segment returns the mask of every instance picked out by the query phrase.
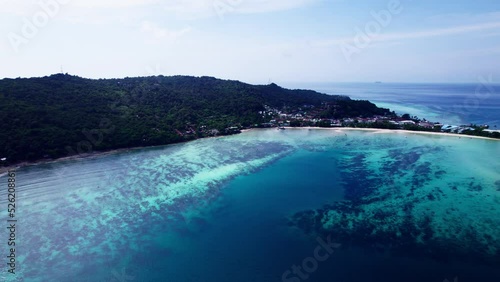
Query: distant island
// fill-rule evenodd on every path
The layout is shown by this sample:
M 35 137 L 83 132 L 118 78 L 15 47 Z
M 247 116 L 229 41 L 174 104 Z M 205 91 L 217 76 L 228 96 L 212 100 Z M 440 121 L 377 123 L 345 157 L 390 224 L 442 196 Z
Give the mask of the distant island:
M 364 100 L 355 100 L 343 95 L 328 95 L 309 90 L 288 90 L 273 83 L 268 85 L 252 85 L 236 81 L 216 79 L 212 77 L 162 76 L 115 79 L 87 79 L 66 74 L 57 74 L 45 77 L 8 79 L 0 79 L 0 116 L 2 123 L 0 134 L 0 165 L 6 166 L 28 161 L 55 159 L 68 156 L 126 148 L 172 144 L 205 137 L 234 134 L 249 128 L 282 127 L 305 127 L 309 126 L 401 129 L 423 131 L 447 131 L 496 138 L 500 138 L 500 132 L 488 131 L 486 126 L 447 126 L 406 114 L 401 116 L 391 111 Z

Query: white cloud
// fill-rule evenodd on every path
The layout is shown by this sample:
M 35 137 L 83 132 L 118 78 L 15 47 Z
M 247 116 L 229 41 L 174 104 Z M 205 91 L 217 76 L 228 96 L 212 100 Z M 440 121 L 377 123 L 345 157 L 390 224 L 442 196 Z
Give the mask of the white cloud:
M 122 8 L 140 6 L 145 6 L 155 4 L 162 2 L 159 0 L 69 0 L 72 5 L 80 7 L 91 8 Z
M 429 37 L 454 35 L 476 31 L 480 31 L 500 28 L 500 22 L 491 22 L 489 23 L 477 24 L 473 25 L 459 26 L 448 28 L 435 29 L 431 30 L 414 32 L 404 33 L 396 33 L 378 36 L 377 40 L 385 41 L 394 40 L 409 39 Z
M 175 40 L 182 36 L 191 31 L 191 28 L 185 28 L 178 30 L 172 30 L 165 28 L 161 27 L 154 23 L 149 21 L 144 21 L 143 23 L 142 21 L 141 31 L 152 36 L 154 39 L 158 39 Z
M 290 0 L 286 1 L 278 0 L 275 1 L 271 0 L 259 0 L 249 1 L 241 0 L 242 4 L 241 3 L 241 8 L 235 8 L 235 12 L 244 13 L 261 13 L 279 11 L 292 9 L 305 6 L 313 3 L 318 1 L 310 0 Z
M 408 39 L 415 39 L 432 37 L 447 36 L 460 34 L 474 32 L 491 30 L 500 29 L 500 22 L 491 22 L 487 23 L 457 26 L 448 28 L 433 29 L 421 31 L 408 32 L 400 33 L 390 33 L 377 35 L 370 39 L 374 42 L 397 41 Z M 317 41 L 316 44 L 318 46 L 327 46 L 338 45 L 348 43 L 353 43 L 355 40 L 355 36 L 350 37 L 340 38 L 331 40 Z
M 255 13 L 264 13 L 285 10 L 302 7 L 320 1 L 318 0 L 245 0 L 173 0 L 171 1 L 164 1 L 161 4 L 166 11 L 175 15 L 179 18 L 190 19 L 194 19 L 212 17 L 216 16 L 222 12 L 246 14 Z
M 475 23 L 475 24 L 479 23 L 499 21 L 500 19 L 500 12 L 491 12 L 489 13 L 480 13 L 476 14 L 472 13 L 463 13 L 445 14 L 435 15 L 427 18 L 425 21 L 435 25 L 459 25 L 465 22 L 472 24 Z
M 213 4 L 215 0 L 192 0 L 188 1 L 178 0 L 173 0 L 161 4 L 163 8 L 167 13 L 176 15 L 178 18 L 191 19 L 207 17 L 214 15 Z

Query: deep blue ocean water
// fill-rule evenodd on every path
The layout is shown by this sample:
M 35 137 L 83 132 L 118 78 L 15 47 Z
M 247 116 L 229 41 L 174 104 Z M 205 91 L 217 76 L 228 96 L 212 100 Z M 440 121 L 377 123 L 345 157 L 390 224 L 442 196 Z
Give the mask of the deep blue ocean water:
M 390 108 L 400 114 L 408 113 L 431 121 L 455 124 L 488 124 L 491 129 L 500 128 L 500 84 L 496 84 L 478 81 L 477 83 L 460 84 L 412 83 L 291 83 L 283 85 L 288 88 L 296 88 L 313 89 L 322 93 L 347 95 L 354 99 L 362 99 L 371 101 L 382 107 Z

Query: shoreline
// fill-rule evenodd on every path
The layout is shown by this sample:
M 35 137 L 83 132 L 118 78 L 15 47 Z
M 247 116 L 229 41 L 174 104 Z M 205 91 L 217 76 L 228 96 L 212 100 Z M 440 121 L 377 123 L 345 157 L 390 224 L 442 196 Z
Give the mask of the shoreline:
M 43 159 L 35 161 L 26 161 L 15 164 L 10 166 L 0 167 L 0 177 L 4 176 L 9 170 L 16 170 L 20 168 L 39 165 L 48 164 L 59 162 L 74 160 L 78 160 L 89 159 L 97 157 L 109 155 L 135 150 L 147 148 L 153 148 L 157 146 L 151 146 L 149 147 L 136 147 L 115 149 L 107 151 L 97 151 L 90 153 L 80 154 L 52 159 Z M 160 145 L 162 146 L 173 145 L 168 143 L 167 145 Z
M 200 138 L 183 142 L 154 146 L 135 147 L 115 149 L 107 151 L 97 151 L 92 153 L 80 154 L 53 159 L 46 159 L 30 162 L 27 161 L 4 167 L 0 167 L 0 177 L 4 176 L 10 170 L 15 170 L 23 167 L 39 165 L 72 160 L 82 160 L 87 159 L 120 153 L 128 151 L 166 146 L 185 143 L 205 138 Z M 456 137 L 467 139 L 478 139 L 494 141 L 500 141 L 500 139 L 498 139 L 480 136 L 476 136 L 452 133 L 437 132 L 417 131 L 390 129 L 364 128 L 338 127 L 284 127 L 288 130 L 301 130 L 305 129 L 324 130 L 347 131 L 362 131 L 371 132 L 379 134 L 394 133 L 400 134 L 402 133 L 406 134 L 429 135 L 439 136 Z M 245 129 L 241 130 L 241 133 L 248 132 L 256 129 L 277 130 L 274 128 L 253 128 L 249 129 Z M 225 137 L 226 135 L 216 136 L 215 138 L 221 137 Z M 205 137 L 208 138 L 213 138 L 215 137 Z
M 15 164 L 3 167 L 0 167 L 0 177 L 1 177 L 7 174 L 9 170 L 16 170 L 20 168 L 39 165 L 55 163 L 58 162 L 75 160 L 75 161 L 94 158 L 109 155 L 117 154 L 129 151 L 133 151 L 137 150 L 157 148 L 182 144 L 202 139 L 209 138 L 216 138 L 228 136 L 229 135 L 223 135 L 219 136 L 212 136 L 201 138 L 180 142 L 161 145 L 149 146 L 144 146 L 124 148 L 114 149 L 106 151 L 97 151 L 90 153 L 79 154 L 53 159 L 42 159 L 35 161 L 25 161 Z M 241 132 L 252 130 L 250 129 L 246 129 Z
M 374 132 L 382 134 L 383 133 L 404 133 L 424 135 L 433 135 L 440 136 L 457 137 L 467 139 L 479 139 L 495 141 L 500 141 L 500 139 L 493 138 L 481 136 L 468 135 L 462 134 L 441 132 L 419 131 L 406 130 L 402 129 L 389 129 L 367 128 L 363 128 L 341 127 L 284 127 L 288 130 L 299 129 L 312 129 L 327 130 L 350 131 L 365 131 Z

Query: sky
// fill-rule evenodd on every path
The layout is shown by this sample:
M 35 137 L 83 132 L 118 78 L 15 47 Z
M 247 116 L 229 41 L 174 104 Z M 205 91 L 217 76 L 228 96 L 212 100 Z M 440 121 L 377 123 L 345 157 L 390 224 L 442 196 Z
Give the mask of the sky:
M 39 77 L 62 72 L 89 78 L 114 78 L 155 75 L 178 75 L 211 76 L 258 84 L 296 82 L 476 82 L 479 77 L 490 77 L 493 82 L 500 82 L 500 1 L 484 0 L 465 1 L 461 0 L 329 0 L 73 0 L 0 0 L 0 78 Z

